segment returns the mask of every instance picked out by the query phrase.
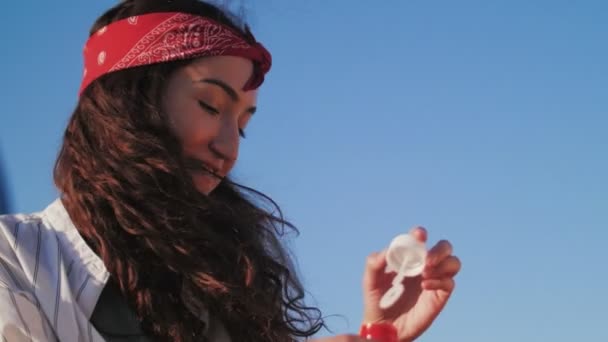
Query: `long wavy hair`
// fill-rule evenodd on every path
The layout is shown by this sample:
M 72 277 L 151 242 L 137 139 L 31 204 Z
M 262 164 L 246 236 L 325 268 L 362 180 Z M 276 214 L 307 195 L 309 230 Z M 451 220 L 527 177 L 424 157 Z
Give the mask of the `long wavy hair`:
M 189 163 L 161 108 L 161 100 L 169 76 L 190 61 L 181 61 L 133 68 L 105 75 L 94 82 L 83 92 L 69 122 L 55 167 L 54 178 L 68 212 L 82 236 L 101 258 L 129 304 L 140 319 L 144 333 L 156 341 L 205 341 L 199 332 L 205 327 L 196 314 L 202 306 L 223 323 L 234 341 L 290 341 L 313 335 L 325 325 L 319 309 L 304 304 L 305 292 L 295 272 L 290 255 L 281 242 L 283 234 L 297 230 L 283 218 L 280 208 L 268 197 L 252 189 L 235 184 L 227 176 L 209 196 L 197 192 L 189 172 Z M 245 34 L 246 29 L 236 24 L 229 15 L 216 7 L 196 0 L 174 0 L 170 1 L 123 1 L 100 17 L 91 30 L 91 34 L 107 24 L 130 16 L 157 11 L 181 11 L 212 18 Z

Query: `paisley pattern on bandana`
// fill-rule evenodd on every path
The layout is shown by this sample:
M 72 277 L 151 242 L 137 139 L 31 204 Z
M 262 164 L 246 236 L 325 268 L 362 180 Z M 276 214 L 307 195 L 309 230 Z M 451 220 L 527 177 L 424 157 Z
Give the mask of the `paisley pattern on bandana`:
M 84 91 L 91 82 L 105 74 L 138 66 L 208 56 L 240 56 L 252 60 L 255 66 L 253 75 L 245 86 L 245 90 L 255 89 L 263 82 L 265 74 L 269 71 L 271 64 L 271 54 L 247 32 L 247 41 L 238 33 L 226 26 L 209 19 L 185 13 L 152 13 L 121 20 L 104 27 L 91 36 L 84 48 L 85 70 L 80 92 Z

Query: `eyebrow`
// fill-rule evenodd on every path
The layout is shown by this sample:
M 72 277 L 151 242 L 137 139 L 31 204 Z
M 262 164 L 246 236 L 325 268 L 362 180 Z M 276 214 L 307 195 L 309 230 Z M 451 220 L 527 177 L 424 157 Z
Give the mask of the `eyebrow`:
M 230 86 L 226 83 L 218 79 L 210 78 L 207 78 L 196 81 L 196 82 L 212 84 L 217 86 L 224 90 L 229 97 L 230 97 L 233 102 L 238 102 L 239 100 L 239 96 L 235 90 Z M 247 112 L 253 114 L 256 112 L 257 108 L 258 107 L 252 106 L 247 109 Z

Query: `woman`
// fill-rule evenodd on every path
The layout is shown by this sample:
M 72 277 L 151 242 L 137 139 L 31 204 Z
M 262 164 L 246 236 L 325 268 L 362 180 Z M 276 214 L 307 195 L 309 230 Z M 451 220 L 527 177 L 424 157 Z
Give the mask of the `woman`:
M 279 239 L 285 228 L 293 229 L 272 201 L 260 193 L 232 182 L 228 176 L 237 159 L 240 139 L 256 108 L 257 91 L 271 65 L 270 53 L 248 31 L 216 7 L 196 0 L 135 1 L 125 1 L 106 12 L 94 25 L 84 50 L 85 67 L 79 101 L 67 127 L 53 177 L 62 196 L 40 213 L 5 216 L 0 219 L 0 330 L 5 341 L 292 341 L 312 336 L 325 325 L 318 309 L 304 304 L 304 292 Z M 378 309 L 379 296 L 390 286 L 390 276 L 384 273 L 385 260 L 382 253 L 371 255 L 364 275 L 365 329 L 395 333 L 401 342 L 415 339 L 432 323 L 453 290 L 453 278 L 461 266 L 445 240 L 430 250 L 425 274 L 406 285 L 410 290 L 391 310 Z M 360 341 L 359 336 L 335 336 L 324 341 Z M 426 232 L 418 227 L 412 234 L 425 241 Z

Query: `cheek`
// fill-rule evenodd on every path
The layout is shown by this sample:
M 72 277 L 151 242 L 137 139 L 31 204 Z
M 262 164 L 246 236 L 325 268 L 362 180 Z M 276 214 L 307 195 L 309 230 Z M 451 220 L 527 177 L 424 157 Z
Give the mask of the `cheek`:
M 176 116 L 173 125 L 175 133 L 182 143 L 185 149 L 187 150 L 194 147 L 200 146 L 202 144 L 208 144 L 214 135 L 213 133 L 217 128 L 217 121 L 211 116 L 204 113 L 188 111 L 186 112 L 182 112 L 181 115 Z

